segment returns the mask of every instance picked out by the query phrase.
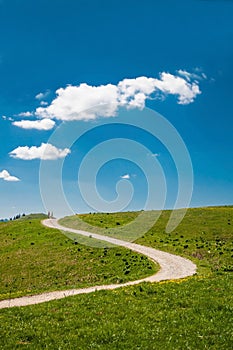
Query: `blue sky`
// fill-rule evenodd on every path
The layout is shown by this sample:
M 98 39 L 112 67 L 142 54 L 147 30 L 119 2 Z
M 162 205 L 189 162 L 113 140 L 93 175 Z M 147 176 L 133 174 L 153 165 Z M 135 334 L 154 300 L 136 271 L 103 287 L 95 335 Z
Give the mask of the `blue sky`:
M 41 199 L 40 176 L 41 158 L 50 158 L 42 161 L 42 170 L 45 168 L 55 185 L 61 180 L 55 170 L 63 165 L 62 184 L 67 201 L 75 212 L 88 212 L 93 210 L 81 196 L 80 187 L 91 190 L 91 183 L 85 185 L 84 179 L 78 177 L 81 162 L 96 145 L 108 140 L 118 140 L 119 149 L 124 153 L 127 138 L 147 147 L 151 162 L 156 162 L 157 169 L 154 174 L 154 182 L 159 198 L 163 187 L 159 166 L 163 171 L 167 188 L 164 207 L 172 208 L 176 200 L 178 183 L 177 166 L 166 145 L 169 140 L 169 132 L 164 144 L 144 130 L 135 127 L 136 121 L 150 120 L 150 127 L 156 132 L 156 126 L 150 116 L 151 110 L 160 114 L 173 125 L 183 140 L 191 157 L 194 177 L 193 195 L 189 206 L 220 205 L 232 204 L 233 192 L 232 131 L 233 63 L 233 1 L 204 0 L 176 1 L 169 0 L 153 1 L 108 1 L 102 0 L 94 1 L 58 0 L 54 1 L 0 0 L 0 124 L 1 136 L 0 159 L 0 217 L 8 217 L 18 213 L 54 210 L 57 215 L 67 214 L 54 198 L 54 203 L 45 203 L 46 210 Z M 106 144 L 109 160 L 96 174 L 96 185 L 101 196 L 107 201 L 114 201 L 117 195 L 116 184 L 121 181 L 124 204 L 130 197 L 130 182 L 134 188 L 133 198 L 122 210 L 144 209 L 147 196 L 147 169 L 140 169 L 139 164 L 146 155 L 130 147 L 132 159 L 123 159 L 121 154 L 113 160 L 115 143 Z M 79 133 L 86 128 L 91 129 L 76 140 L 74 130 Z M 97 148 L 93 158 L 100 161 L 102 151 Z M 160 207 L 161 203 L 155 197 L 154 208 Z M 130 123 L 126 125 L 120 123 L 121 118 Z M 50 148 L 43 154 L 47 143 Z M 72 136 L 75 142 L 68 145 Z M 65 136 L 61 133 L 65 124 Z M 86 180 L 89 173 L 86 168 Z

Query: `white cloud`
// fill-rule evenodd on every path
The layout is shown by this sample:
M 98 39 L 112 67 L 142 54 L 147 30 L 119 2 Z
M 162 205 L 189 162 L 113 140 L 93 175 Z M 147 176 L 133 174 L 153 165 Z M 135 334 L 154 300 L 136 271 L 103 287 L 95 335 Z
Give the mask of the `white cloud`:
M 183 105 L 187 104 L 192 103 L 197 95 L 201 93 L 197 82 L 191 83 L 186 81 L 185 79 L 178 76 L 175 76 L 169 73 L 165 73 L 163 72 L 160 76 L 160 80 L 156 79 L 155 86 L 162 92 L 166 94 L 178 95 L 178 104 L 183 104 Z
M 150 95 L 154 93 L 156 89 L 155 84 L 155 78 L 139 77 L 138 78 L 132 79 L 125 79 L 119 82 L 118 84 L 119 102 L 121 106 L 125 106 L 127 108 L 137 108 L 142 109 L 145 107 L 145 103 L 146 99 L 150 97 Z
M 17 116 L 22 117 L 29 117 L 33 116 L 33 112 L 26 111 L 28 112 L 23 112 L 17 115 Z
M 14 119 L 10 117 L 8 117 L 4 115 L 2 117 L 3 120 L 13 121 Z
M 39 117 L 48 118 L 54 118 L 62 120 L 80 120 L 95 119 L 97 116 L 108 117 L 115 115 L 116 111 L 116 105 L 118 97 L 118 90 L 117 86 L 111 84 L 99 86 L 90 86 L 84 83 L 79 86 L 68 86 L 65 88 L 61 88 L 56 91 L 57 95 L 56 99 L 52 101 L 51 105 L 45 108 L 40 107 L 36 109 L 36 113 Z M 93 107 L 93 110 L 87 110 Z
M 51 104 L 46 107 L 41 107 L 37 108 L 35 113 L 38 117 L 63 120 L 90 120 L 99 117 L 108 117 L 115 116 L 119 107 L 124 107 L 128 109 L 137 108 L 142 110 L 145 106 L 146 99 L 157 98 L 162 99 L 169 95 L 177 96 L 179 104 L 188 104 L 193 102 L 197 95 L 201 93 L 198 80 L 193 81 L 193 74 L 186 71 L 179 70 L 178 75 L 174 75 L 164 72 L 160 74 L 160 79 L 144 77 L 139 77 L 132 79 L 125 79 L 121 81 L 116 85 L 110 84 L 98 86 L 90 86 L 85 83 L 75 86 L 70 85 L 65 88 L 61 88 L 56 91 L 57 97 L 53 100 Z
M 130 175 L 128 174 L 124 174 L 126 175 L 122 175 L 121 178 L 124 179 L 130 179 Z
M 20 179 L 14 176 L 10 175 L 8 171 L 6 170 L 4 170 L 0 172 L 0 179 L 4 179 L 2 180 L 10 182 L 15 182 L 20 181 Z
M 67 155 L 72 152 L 68 148 L 62 149 L 56 148 L 54 145 L 42 143 L 41 146 L 37 147 L 36 146 L 28 147 L 29 146 L 18 147 L 11 152 L 9 153 L 11 157 L 20 159 L 25 160 L 41 159 L 42 160 L 55 160 L 59 158 L 63 158 L 67 156 Z
M 196 75 L 191 73 L 190 73 L 184 70 L 178 70 L 177 73 L 181 76 L 185 78 L 188 82 L 190 82 L 193 76 L 194 75 L 195 75 L 196 78 Z M 199 77 L 198 75 L 197 77 Z
M 31 129 L 44 130 L 48 130 L 52 129 L 55 125 L 55 123 L 53 120 L 49 119 L 43 119 L 41 120 L 32 121 L 28 120 L 14 121 L 12 124 L 15 126 L 25 129 Z
M 177 71 L 178 74 L 183 77 L 189 82 L 191 82 L 193 80 L 197 80 L 197 81 L 205 79 L 207 79 L 207 78 L 206 74 L 202 72 L 199 68 L 197 68 L 194 70 L 198 73 L 190 73 L 184 70 L 181 70 L 181 69 Z
M 44 95 L 43 93 L 39 93 L 34 97 L 39 100 L 42 99 L 43 99 Z
M 48 104 L 49 103 L 45 101 L 41 101 L 40 104 L 42 106 L 47 106 Z
M 48 90 L 43 93 L 42 92 L 37 94 L 35 97 L 37 100 L 42 100 L 46 98 L 50 93 L 50 91 Z

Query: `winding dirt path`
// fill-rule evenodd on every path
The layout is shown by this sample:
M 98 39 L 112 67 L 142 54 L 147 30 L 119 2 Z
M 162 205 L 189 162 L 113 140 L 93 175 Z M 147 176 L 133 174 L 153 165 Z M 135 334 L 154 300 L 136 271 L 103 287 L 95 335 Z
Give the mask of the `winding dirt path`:
M 196 265 L 188 259 L 158 250 L 148 247 L 110 237 L 65 227 L 60 225 L 56 219 L 46 219 L 41 223 L 48 227 L 70 232 L 89 237 L 90 235 L 94 238 L 127 248 L 133 251 L 143 254 L 160 265 L 160 270 L 153 275 L 140 280 L 132 281 L 121 284 L 102 285 L 78 289 L 74 289 L 44 293 L 40 294 L 41 295 L 28 296 L 0 301 L 0 309 L 19 306 L 24 306 L 42 303 L 79 294 L 84 294 L 102 290 L 110 290 L 138 284 L 142 282 L 158 282 L 163 280 L 178 279 L 194 275 L 196 272 Z

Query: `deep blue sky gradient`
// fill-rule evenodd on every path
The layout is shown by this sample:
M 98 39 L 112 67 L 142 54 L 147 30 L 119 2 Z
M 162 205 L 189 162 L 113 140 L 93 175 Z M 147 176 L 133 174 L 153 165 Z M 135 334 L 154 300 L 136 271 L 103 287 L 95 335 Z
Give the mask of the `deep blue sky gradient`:
M 171 0 L 118 1 L 96 0 L 85 1 L 67 0 L 1 0 L 0 5 L 0 114 L 9 117 L 21 112 L 33 110 L 39 105 L 34 96 L 40 92 L 50 91 L 48 102 L 54 98 L 56 89 L 70 84 L 77 85 L 85 81 L 88 85 L 115 84 L 125 78 L 134 78 L 139 76 L 158 77 L 159 72 L 169 72 L 173 74 L 180 69 L 191 71 L 198 67 L 209 77 L 199 84 L 202 92 L 193 103 L 185 106 L 178 105 L 174 97 L 169 97 L 164 101 L 155 100 L 147 102 L 147 106 L 159 112 L 173 124 L 184 140 L 192 158 L 195 178 L 192 206 L 233 204 L 233 136 L 232 107 L 233 91 L 233 1 Z M 52 132 L 25 130 L 12 126 L 10 122 L 0 118 L 1 143 L 0 152 L 0 171 L 5 169 L 22 179 L 16 183 L 8 183 L 0 179 L 0 217 L 10 216 L 19 212 L 42 211 L 43 207 L 40 197 L 38 178 L 39 161 L 23 161 L 10 158 L 8 153 L 18 146 L 37 146 L 46 141 Z M 101 190 L 107 197 L 113 196 L 112 183 L 120 176 L 120 172 L 112 176 L 113 169 L 120 168 L 113 165 L 102 170 L 103 183 L 98 179 Z M 74 152 L 68 163 L 72 163 L 64 169 L 64 186 L 67 190 L 67 196 L 73 197 L 69 181 L 75 181 L 78 161 Z M 167 179 L 171 186 L 176 184 L 174 167 L 163 150 L 158 145 L 151 151 L 161 153 L 160 159 L 167 171 Z M 137 188 L 137 199 L 130 209 L 139 209 L 145 196 L 143 184 L 141 196 Z M 122 163 L 121 174 L 130 172 L 130 165 Z M 83 144 L 83 149 L 88 148 L 93 139 L 89 138 Z M 174 199 L 172 194 L 172 198 L 167 201 L 167 208 L 172 205 Z M 140 135 L 141 142 L 149 142 L 147 137 Z M 85 211 L 89 208 L 77 206 L 78 210 Z M 138 181 L 143 179 L 138 172 Z M 136 179 L 131 179 L 138 186 Z

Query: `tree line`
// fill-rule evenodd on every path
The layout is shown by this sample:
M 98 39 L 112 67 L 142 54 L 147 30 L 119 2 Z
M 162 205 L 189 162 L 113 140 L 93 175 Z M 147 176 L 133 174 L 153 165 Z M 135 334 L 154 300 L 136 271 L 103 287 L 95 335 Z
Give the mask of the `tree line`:
M 12 221 L 20 219 L 21 217 L 25 217 L 25 213 L 21 214 L 18 214 L 13 217 L 11 217 L 8 219 L 0 219 L 1 222 Z

